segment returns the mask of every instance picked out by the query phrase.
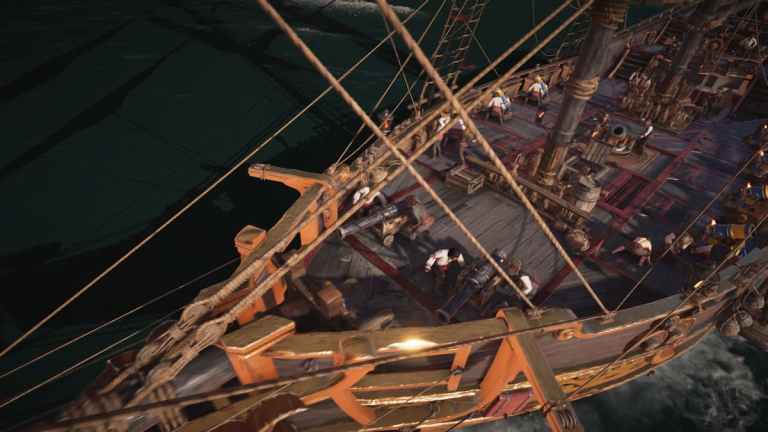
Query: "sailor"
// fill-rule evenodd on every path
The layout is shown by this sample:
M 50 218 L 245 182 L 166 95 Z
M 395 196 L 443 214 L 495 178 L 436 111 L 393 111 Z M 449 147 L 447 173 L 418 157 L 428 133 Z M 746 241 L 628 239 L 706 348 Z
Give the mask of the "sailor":
M 455 248 L 451 248 L 447 249 L 439 249 L 432 253 L 426 261 L 424 270 L 428 273 L 432 271 L 434 278 L 434 286 L 435 290 L 440 289 L 444 284 L 447 272 L 450 264 L 455 262 L 459 267 L 463 267 L 465 263 L 463 255 Z
M 642 266 L 646 263 L 651 264 L 652 243 L 648 238 L 639 236 L 627 244 L 619 246 L 612 251 L 612 254 L 616 254 L 625 250 L 638 257 L 639 257 L 638 265 Z
M 528 96 L 536 99 L 538 107 L 542 105 L 543 99 L 547 97 L 548 91 L 548 86 L 543 80 L 541 76 L 537 75 L 535 78 L 535 82 L 527 89 Z
M 380 128 L 387 136 L 391 132 L 393 120 L 393 116 L 388 109 L 385 109 L 380 116 Z
M 590 137 L 598 139 L 604 137 L 608 130 L 611 118 L 609 113 L 605 112 L 600 118 L 600 120 L 596 123 L 592 133 Z
M 458 142 L 458 153 L 460 161 L 461 166 L 466 166 L 466 154 L 469 145 L 466 139 L 466 133 L 465 135 L 466 128 L 465 124 L 462 119 L 459 118 L 457 122 L 449 132 Z
M 496 280 L 491 283 L 481 292 L 480 303 L 483 307 L 482 315 L 486 315 L 490 309 L 497 309 L 510 304 L 506 299 L 519 299 L 519 294 L 511 287 L 505 283 L 496 283 L 501 277 L 497 275 Z M 518 257 L 514 257 L 509 260 L 509 265 L 507 269 L 507 273 L 515 284 L 523 293 L 527 298 L 532 299 L 536 292 L 536 287 L 532 278 L 529 274 L 522 269 L 522 262 Z M 510 303 L 518 303 L 514 301 Z
M 645 96 L 647 92 L 652 88 L 653 82 L 651 78 L 647 74 L 643 73 L 638 77 L 637 88 L 638 96 L 641 97 Z
M 687 251 L 691 245 L 693 245 L 694 241 L 693 237 L 689 233 L 685 232 L 682 236 L 676 243 L 677 235 L 674 233 L 669 233 L 664 239 L 665 247 L 670 250 L 673 254 L 678 255 L 685 251 Z
M 645 150 L 645 146 L 654 129 L 651 119 L 646 119 L 644 123 L 645 129 L 643 133 L 641 134 L 634 147 L 634 151 L 639 155 L 643 155 Z
M 628 81 L 629 87 L 630 85 L 630 90 L 638 88 L 641 81 L 646 77 L 643 71 L 641 70 L 635 70 L 630 76 Z
M 370 194 L 371 188 L 368 186 L 364 186 L 356 191 L 353 195 L 352 202 L 353 206 L 365 198 L 366 198 L 362 208 L 365 211 L 367 211 L 376 204 L 382 206 L 386 205 L 386 201 L 382 194 L 378 192 L 372 196 L 368 197 Z
M 433 144 L 432 153 L 432 157 L 435 158 L 442 156 L 442 146 L 446 138 L 445 133 L 445 129 L 451 119 L 448 112 L 443 112 L 438 119 L 435 126 L 435 133 L 443 133 L 443 136 Z
M 744 142 L 748 144 L 752 144 L 756 148 L 761 149 L 768 141 L 768 123 L 764 123 L 756 129 L 752 135 L 745 137 Z
M 739 45 L 741 47 L 745 54 L 747 54 L 751 52 L 756 48 L 758 44 L 758 40 L 753 36 L 748 36 L 741 41 Z
M 488 112 L 499 119 L 500 123 L 504 122 L 503 121 L 504 115 L 508 109 L 510 103 L 509 98 L 506 97 L 501 89 L 497 89 L 493 98 L 489 101 L 488 106 Z

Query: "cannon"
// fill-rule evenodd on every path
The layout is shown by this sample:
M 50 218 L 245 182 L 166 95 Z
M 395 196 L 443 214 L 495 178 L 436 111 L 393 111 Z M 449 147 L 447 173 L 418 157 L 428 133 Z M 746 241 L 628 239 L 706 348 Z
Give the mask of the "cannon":
M 496 271 L 490 262 L 482 262 L 473 267 L 464 279 L 461 288 L 441 307 L 436 311 L 439 317 L 446 322 L 449 322 L 466 304 L 471 298 L 482 290 L 496 274 Z M 507 257 L 505 251 L 497 250 L 492 253 L 493 258 L 502 266 L 505 262 Z
M 428 229 L 434 223 L 434 219 L 427 211 L 423 204 L 413 197 L 408 197 L 402 201 L 382 207 L 369 215 L 345 224 L 338 229 L 339 234 L 342 239 L 370 228 L 376 228 L 375 231 L 386 247 L 391 246 L 394 240 L 394 235 L 399 232 L 414 241 L 418 234 Z

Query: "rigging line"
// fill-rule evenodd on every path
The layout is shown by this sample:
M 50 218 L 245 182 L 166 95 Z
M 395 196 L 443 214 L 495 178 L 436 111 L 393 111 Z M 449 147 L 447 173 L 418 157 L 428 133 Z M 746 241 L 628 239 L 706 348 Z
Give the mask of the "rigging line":
M 385 90 L 379 98 L 371 111 L 376 111 L 383 102 L 396 82 L 398 75 L 403 74 L 405 77 L 405 68 L 411 60 L 412 54 L 409 53 L 405 61 L 391 79 Z M 361 124 L 346 147 L 341 154 L 335 165 L 337 165 L 346 161 L 344 157 L 346 153 L 360 134 L 365 128 L 365 124 Z M 447 0 L 443 0 L 439 7 L 434 14 L 420 37 L 420 43 L 429 32 L 429 31 L 447 2 Z M 408 93 L 410 96 L 412 90 L 415 86 L 419 78 L 417 78 L 408 89 Z M 394 32 L 389 31 L 387 26 L 388 35 L 394 35 Z M 411 94 L 411 98 L 413 101 L 413 97 Z M 398 110 L 395 108 L 393 112 Z M 390 38 L 391 42 L 394 39 Z M 426 0 L 425 3 L 429 1 L 430 0 Z M 397 105 L 399 106 L 402 102 Z
M 248 161 L 317 103 L 321 99 L 333 89 L 329 86 L 314 99 L 265 140 L 257 146 L 188 203 L 152 232 L 90 281 L 68 299 L 8 345 L 0 353 L 0 359 L 26 339 L 75 300 L 82 295 L 121 264 L 172 223 Z M 339 77 L 340 81 L 347 77 L 389 39 L 395 35 L 392 31 L 388 36 L 378 43 L 366 54 L 362 57 L 343 74 Z M 411 19 L 430 1 L 425 0 L 421 5 L 405 18 L 405 22 Z
M 748 167 L 759 155 L 759 151 L 754 153 L 744 165 L 740 169 L 697 214 L 687 225 L 685 228 L 667 248 L 661 255 L 656 258 L 655 262 L 641 277 L 633 286 L 619 303 L 613 312 L 620 310 L 629 299 L 653 271 L 661 262 L 664 257 L 682 240 L 683 236 L 689 232 L 698 221 L 731 186 Z
M 421 43 L 447 3 L 447 0 L 443 0 L 425 29 L 419 37 L 419 43 Z M 448 24 L 444 27 L 439 40 L 436 44 L 433 54 L 437 53 L 438 48 L 446 40 L 457 21 L 455 21 Z M 380 97 L 372 111 L 376 111 L 383 101 L 393 86 L 396 80 L 397 74 L 395 74 L 381 97 Z M 345 153 L 365 128 L 364 122 L 359 127 L 352 139 L 345 150 Z M 367 138 L 365 142 L 358 147 L 358 149 L 364 147 L 366 143 L 370 142 L 376 136 L 372 134 Z M 409 90 L 409 94 L 425 71 L 421 70 L 418 77 L 413 83 L 412 87 Z M 468 2 L 464 2 L 456 14 L 461 14 Z M 406 66 L 414 56 L 410 52 L 405 61 Z M 451 0 L 451 8 L 456 9 L 456 0 Z M 404 96 L 394 110 L 395 112 L 404 101 Z M 451 14 L 449 9 L 448 17 L 446 19 L 450 18 Z
M 371 134 L 359 145 L 353 151 L 349 153 L 341 160 L 336 164 L 345 163 L 351 159 L 361 149 L 371 143 L 376 137 L 374 134 Z M 398 102 L 393 109 L 392 112 L 397 112 L 406 100 L 408 96 L 407 94 L 403 94 Z M 410 90 L 413 90 L 416 86 L 418 82 L 425 72 L 422 69 L 417 76 L 417 77 L 411 84 Z M 359 129 L 358 133 L 365 129 L 365 125 L 363 123 Z M 351 146 L 352 142 L 349 142 L 347 149 Z
M 484 48 L 480 41 L 477 37 L 475 33 L 469 26 L 465 21 L 464 25 L 469 31 L 470 29 L 470 34 L 473 40 L 476 44 L 478 48 L 479 48 L 487 63 L 489 66 L 492 62 L 487 52 Z M 496 67 L 493 67 L 493 71 L 498 78 L 500 75 Z
M 396 59 L 399 67 L 401 71 L 400 75 L 405 85 L 406 91 L 411 100 L 411 103 L 415 105 L 415 100 L 411 91 L 410 88 L 407 77 L 407 73 L 402 62 L 400 57 L 398 47 L 393 37 L 389 41 L 391 45 Z M 391 30 L 387 21 L 383 19 L 383 23 L 388 34 Z
M 536 223 L 564 260 L 576 275 L 597 304 L 606 316 L 611 316 L 612 312 L 608 310 L 582 273 L 550 229 L 539 213 L 522 190 L 517 182 L 480 131 L 466 109 L 444 81 L 397 16 L 385 0 L 376 0 L 382 11 L 401 36 L 445 97 L 452 105 L 454 110 L 462 117 L 469 131 L 480 144 L 495 166 L 501 173 L 518 198 L 531 215 Z M 533 312 L 537 312 L 538 308 L 533 305 L 514 283 L 510 280 L 506 280 L 531 307 Z M 504 278 L 508 279 L 506 272 L 500 272 Z M 490 257 L 485 257 L 495 263 Z
M 98 357 L 118 346 L 124 342 L 148 330 L 162 322 L 183 308 L 179 307 L 159 319 L 140 329 L 133 332 L 102 349 L 94 353 L 78 362 L 35 385 L 11 397 L 0 402 L 0 408 L 4 408 L 17 400 L 42 387 L 61 378 L 71 374 L 84 367 L 94 362 L 100 361 Z
M 336 164 L 345 163 L 351 159 L 361 149 L 371 143 L 376 137 L 374 134 L 371 134 L 359 145 L 342 160 Z M 393 109 L 393 112 L 397 112 L 400 108 L 407 98 L 407 94 L 403 94 L 403 95 Z M 411 84 L 410 90 L 413 90 L 425 72 L 422 69 L 419 74 L 415 80 Z M 362 124 L 359 130 L 361 131 L 366 127 Z M 349 147 L 351 145 L 351 141 L 348 146 Z
M 4 372 L 0 375 L 0 380 L 19 371 L 20 370 L 35 363 L 64 348 L 84 338 L 141 310 L 197 282 L 226 267 L 239 260 L 238 256 L 203 274 L 198 276 L 193 279 L 142 304 L 82 334 L 60 345 L 53 349 L 47 351 L 20 365 L 8 371 Z
M 743 248 L 746 246 L 746 243 L 768 219 L 768 212 L 761 219 L 753 231 L 748 233 L 743 240 L 739 243 L 739 247 L 732 249 L 720 263 L 703 279 L 695 284 L 693 290 L 673 309 L 662 318 L 658 323 L 645 333 L 645 335 L 625 350 L 612 361 L 602 368 L 574 390 L 570 393 L 568 397 L 574 396 L 587 385 L 604 374 L 614 365 L 626 357 L 631 352 L 638 347 L 666 322 L 669 318 L 677 313 L 680 306 L 687 302 L 702 289 L 713 276 L 717 275 L 721 268 Z
M 210 427 L 206 428 L 205 432 L 210 432 L 214 430 L 220 426 L 244 414 L 260 404 L 266 400 L 271 398 L 279 393 L 284 391 L 293 384 L 289 383 L 277 389 L 258 399 L 252 403 L 233 414 L 225 419 Z
M 280 278 L 303 259 L 342 224 L 361 208 L 365 201 L 362 200 L 353 206 L 335 222 L 304 248 L 289 258 L 280 268 L 262 281 L 243 299 L 234 308 L 239 308 L 261 296 Z M 548 36 L 500 77 L 497 81 L 483 91 L 470 106 L 470 110 L 478 106 L 482 100 L 490 95 L 504 80 L 508 79 L 558 34 L 586 10 L 588 6 L 584 6 L 570 16 Z M 218 294 L 238 288 L 260 267 L 258 260 L 249 260 L 244 264 L 245 268 L 232 277 L 220 290 Z M 445 102 L 429 114 L 422 118 L 402 135 L 397 137 L 402 141 L 409 139 L 416 133 L 430 124 L 442 110 L 448 106 L 450 102 Z M 320 214 L 328 209 L 355 185 L 366 173 L 361 173 L 351 179 L 334 195 L 316 209 L 314 215 Z M 314 219 L 307 217 L 289 232 L 284 238 L 263 255 L 268 256 L 287 247 L 292 237 Z M 493 62 L 496 66 L 521 46 L 533 35 L 531 30 L 511 46 Z M 458 94 L 465 95 L 492 69 L 490 64 L 464 85 Z M 380 191 L 398 175 L 406 169 L 406 165 L 401 165 L 388 175 L 386 179 L 373 187 L 370 193 L 374 194 Z M 412 163 L 437 141 L 439 135 L 435 134 L 416 150 L 408 159 L 408 163 Z M 542 27 L 563 11 L 572 0 L 567 0 L 538 25 Z M 390 152 L 385 152 L 367 167 L 373 169 L 391 158 Z M 132 372 L 125 372 L 108 385 L 111 389 Z M 445 127 L 450 128 L 456 124 L 459 118 L 455 116 Z M 165 350 L 157 354 L 162 355 Z M 213 321 L 207 323 L 212 325 Z
M 426 387 L 398 405 L 385 411 L 383 414 L 377 417 L 371 422 L 369 424 L 373 425 L 376 424 L 383 419 L 394 412 L 402 408 L 411 402 L 418 397 L 435 388 L 444 384 L 445 383 L 439 382 Z M 358 432 L 362 432 L 361 428 Z
M 531 0 L 531 8 L 532 25 L 533 27 L 536 23 L 536 13 L 535 4 L 536 0 Z M 538 44 L 539 40 L 538 32 L 534 32 L 534 39 Z
M 467 414 L 456 423 L 444 432 L 450 432 L 455 429 L 459 427 L 461 425 L 467 420 L 474 414 L 474 411 L 471 412 Z
M 539 310 L 523 293 L 507 273 L 449 206 L 437 193 L 418 171 L 407 159 L 357 102 L 289 25 L 267 0 L 258 0 L 259 4 L 273 19 L 305 57 L 334 88 L 341 97 L 389 149 L 391 153 L 403 164 L 409 172 L 454 223 L 459 229 L 507 283 L 514 288 L 529 307 L 534 311 Z M 406 42 L 420 62 L 419 56 L 424 56 L 423 52 L 415 49 L 411 45 L 416 43 L 412 38 Z M 394 20 L 386 16 L 398 32 L 403 33 L 403 25 L 398 19 Z M 381 9 L 391 13 L 394 13 L 384 0 L 377 0 Z

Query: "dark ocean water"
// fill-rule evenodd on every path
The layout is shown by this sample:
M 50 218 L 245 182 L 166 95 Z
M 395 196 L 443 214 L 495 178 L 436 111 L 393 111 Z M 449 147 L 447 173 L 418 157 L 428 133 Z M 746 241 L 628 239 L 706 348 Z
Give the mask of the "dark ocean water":
M 210 2 L 185 0 L 118 2 L 85 0 L 57 2 L 47 0 L 36 2 L 6 1 L 0 10 L 5 25 L 0 28 L 0 194 L 4 199 L 0 248 L 0 284 L 7 294 L 0 303 L 1 340 L 5 342 L 33 324 L 175 211 L 323 90 L 326 85 L 253 3 L 238 0 Z M 205 272 L 235 256 L 231 238 L 245 224 L 270 227 L 297 196 L 286 187 L 250 179 L 243 168 L 233 176 L 12 355 L 0 360 L 0 372 Z M 590 430 L 768 431 L 765 391 L 768 377 L 767 357 L 743 343 L 711 335 L 690 353 L 648 376 L 608 393 L 577 403 L 578 414 Z M 316 0 L 274 1 L 335 74 L 340 75 L 386 33 L 375 7 L 364 2 Z M 338 97 L 331 94 L 253 159 L 318 172 L 336 160 L 360 124 Z M 0 398 L 12 395 L 73 364 L 190 300 L 201 287 L 227 274 L 225 269 L 153 305 L 134 317 L 17 374 L 0 379 Z M 557 1 L 495 0 L 490 5 L 477 36 L 492 57 L 531 27 L 531 22 L 552 10 Z M 0 410 L 1 427 L 25 420 L 71 397 L 102 367 L 97 361 Z M 382 49 L 344 82 L 365 108 L 371 108 L 398 66 L 390 47 Z M 477 428 L 484 431 L 547 430 L 537 414 Z M 440 2 L 434 0 L 408 26 L 418 35 Z M 383 105 L 391 107 L 406 91 L 400 80 Z M 398 0 L 400 15 L 408 14 L 419 1 Z M 482 68 L 485 59 L 475 47 L 468 63 Z M 441 24 L 440 20 L 424 44 L 429 52 Z M 630 22 L 654 11 L 646 8 L 632 11 Z M 408 67 L 410 81 L 417 79 L 418 67 Z

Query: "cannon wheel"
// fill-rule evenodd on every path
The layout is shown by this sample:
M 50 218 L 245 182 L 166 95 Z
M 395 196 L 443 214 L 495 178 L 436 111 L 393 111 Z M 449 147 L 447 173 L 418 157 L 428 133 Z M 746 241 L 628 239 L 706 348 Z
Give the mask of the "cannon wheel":
M 383 238 L 382 242 L 384 246 L 389 247 L 394 243 L 394 234 L 389 234 Z

